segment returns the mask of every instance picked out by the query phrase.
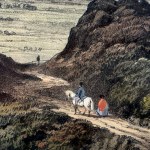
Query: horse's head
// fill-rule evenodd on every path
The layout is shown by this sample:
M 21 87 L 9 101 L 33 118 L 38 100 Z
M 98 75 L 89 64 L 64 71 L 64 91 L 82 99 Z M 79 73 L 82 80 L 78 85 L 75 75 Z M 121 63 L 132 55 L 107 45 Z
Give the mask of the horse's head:
M 65 91 L 66 96 L 68 100 L 73 99 L 74 95 L 75 97 L 75 92 L 74 94 L 71 90 L 66 90 L 68 91 Z

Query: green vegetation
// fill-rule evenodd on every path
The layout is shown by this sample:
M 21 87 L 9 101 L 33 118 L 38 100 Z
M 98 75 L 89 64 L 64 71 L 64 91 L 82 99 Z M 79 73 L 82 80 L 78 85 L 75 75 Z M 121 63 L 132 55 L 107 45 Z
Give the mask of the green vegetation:
M 143 113 L 149 111 L 150 111 L 150 95 L 146 95 L 148 96 L 144 97 L 142 101 L 141 100 L 141 105 L 143 112 Z

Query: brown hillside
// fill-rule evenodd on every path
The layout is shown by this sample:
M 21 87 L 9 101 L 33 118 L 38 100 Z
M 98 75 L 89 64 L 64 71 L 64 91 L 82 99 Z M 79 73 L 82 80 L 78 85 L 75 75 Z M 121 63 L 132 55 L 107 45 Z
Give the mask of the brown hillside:
M 35 80 L 38 78 L 22 73 L 21 70 L 24 70 L 30 66 L 31 65 L 24 64 L 20 64 L 16 63 L 13 59 L 4 55 L 0 54 L 0 102 L 10 101 L 14 101 L 15 97 L 11 95 L 15 95 L 17 96 L 17 93 L 15 94 L 14 85 L 16 85 L 21 84 L 23 80 Z
M 74 87 L 78 85 L 76 84 L 81 80 L 85 82 L 86 88 L 88 95 L 97 99 L 99 94 L 103 93 L 109 101 L 111 107 L 117 115 L 122 115 L 126 117 L 133 115 L 144 118 L 149 116 L 150 108 L 150 91 L 149 93 L 150 85 L 150 37 L 150 5 L 146 1 L 138 2 L 138 0 L 121 0 L 117 2 L 113 0 L 93 0 L 88 6 L 87 10 L 79 20 L 77 26 L 72 28 L 69 36 L 68 43 L 63 51 L 50 61 L 43 65 L 44 71 L 49 71 L 50 74 L 62 77 L 73 83 Z

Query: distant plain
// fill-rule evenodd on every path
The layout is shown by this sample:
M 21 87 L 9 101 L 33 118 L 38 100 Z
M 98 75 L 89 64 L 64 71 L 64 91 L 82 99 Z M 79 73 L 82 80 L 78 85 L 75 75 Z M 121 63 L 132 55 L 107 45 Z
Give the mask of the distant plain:
M 86 1 L 78 1 L 80 2 L 75 4 L 67 3 L 60 3 L 48 1 L 34 1 L 36 0 L 28 1 L 21 1 L 10 0 L 6 1 L 0 1 L 2 5 L 0 9 L 0 53 L 2 53 L 13 58 L 16 62 L 25 63 L 31 62 L 36 60 L 37 55 L 40 55 L 42 61 L 48 60 L 56 54 L 63 50 L 67 42 L 70 30 L 74 26 L 75 26 L 78 20 L 82 15 L 86 9 L 88 2 Z M 13 5 L 21 2 L 37 7 L 37 10 L 30 10 L 18 8 L 6 8 L 7 5 Z

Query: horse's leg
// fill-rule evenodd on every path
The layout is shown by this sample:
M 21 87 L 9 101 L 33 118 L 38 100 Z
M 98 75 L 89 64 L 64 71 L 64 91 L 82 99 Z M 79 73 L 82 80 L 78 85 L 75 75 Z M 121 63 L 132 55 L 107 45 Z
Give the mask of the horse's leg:
M 81 112 L 78 107 L 77 105 L 73 108 L 75 109 L 75 113 L 74 114 L 78 113 L 76 112 L 78 111 L 80 115 Z
M 84 107 L 84 110 L 83 115 L 85 115 L 86 111 L 86 107 Z
M 75 104 L 74 108 L 75 112 L 74 115 L 75 115 L 77 110 L 77 106 Z
M 92 111 L 88 110 L 88 116 L 90 116 L 90 112 Z
M 77 106 L 77 110 L 79 113 L 80 115 L 81 112 Z

